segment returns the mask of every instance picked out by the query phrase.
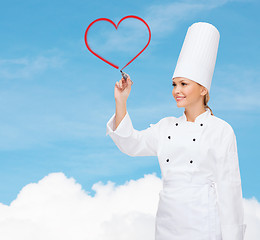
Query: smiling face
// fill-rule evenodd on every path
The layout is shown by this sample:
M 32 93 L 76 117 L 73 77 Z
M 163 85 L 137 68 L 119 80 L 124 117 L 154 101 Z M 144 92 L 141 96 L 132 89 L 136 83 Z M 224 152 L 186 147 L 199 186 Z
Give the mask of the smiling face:
M 204 99 L 204 95 L 207 94 L 207 89 L 203 86 L 194 81 L 191 80 L 183 77 L 177 77 L 172 80 L 173 84 L 172 83 L 173 87 L 172 93 L 177 103 L 177 107 L 182 107 L 186 108 L 195 107 L 199 107 L 204 105 L 203 101 Z

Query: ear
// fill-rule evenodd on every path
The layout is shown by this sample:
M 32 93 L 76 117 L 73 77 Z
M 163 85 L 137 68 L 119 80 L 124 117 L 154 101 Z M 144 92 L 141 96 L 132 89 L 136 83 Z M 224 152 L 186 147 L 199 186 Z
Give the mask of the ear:
M 201 90 L 201 95 L 203 96 L 207 94 L 208 92 L 207 88 L 203 86 Z

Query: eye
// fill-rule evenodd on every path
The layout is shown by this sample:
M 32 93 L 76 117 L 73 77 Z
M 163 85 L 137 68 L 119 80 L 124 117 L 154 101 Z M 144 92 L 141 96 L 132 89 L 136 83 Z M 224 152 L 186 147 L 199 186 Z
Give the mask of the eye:
M 176 86 L 176 84 L 174 83 L 172 83 L 172 86 Z M 182 83 L 183 86 L 188 84 L 186 84 L 186 83 Z

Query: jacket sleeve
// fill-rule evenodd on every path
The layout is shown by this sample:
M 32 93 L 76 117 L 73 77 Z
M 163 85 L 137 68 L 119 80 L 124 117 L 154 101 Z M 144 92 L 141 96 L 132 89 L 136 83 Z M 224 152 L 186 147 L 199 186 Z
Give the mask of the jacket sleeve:
M 139 131 L 133 128 L 132 122 L 129 115 L 128 110 L 127 112 L 115 131 L 115 112 L 114 114 L 107 123 L 106 134 L 110 136 L 119 149 L 124 153 L 130 156 L 157 156 L 159 131 L 159 127 L 160 121 L 156 124 L 151 124 L 147 129 Z
M 242 192 L 240 171 L 239 168 L 239 162 L 238 158 L 236 137 L 232 128 L 232 127 L 225 132 L 225 136 L 221 145 L 222 146 L 219 150 L 221 151 L 220 157 L 217 163 L 217 186 L 218 204 L 220 216 L 221 228 L 222 236 L 222 240 L 243 240 L 247 224 L 244 224 L 244 213 Z

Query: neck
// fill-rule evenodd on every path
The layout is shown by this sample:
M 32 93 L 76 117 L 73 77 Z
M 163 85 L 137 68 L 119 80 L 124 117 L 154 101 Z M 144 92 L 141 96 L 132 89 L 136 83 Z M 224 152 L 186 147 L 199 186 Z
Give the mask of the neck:
M 193 108 L 191 109 L 185 108 L 184 114 L 185 113 L 187 120 L 187 121 L 194 122 L 195 122 L 196 117 L 205 112 L 207 110 L 203 107 L 199 107 L 201 108 Z

